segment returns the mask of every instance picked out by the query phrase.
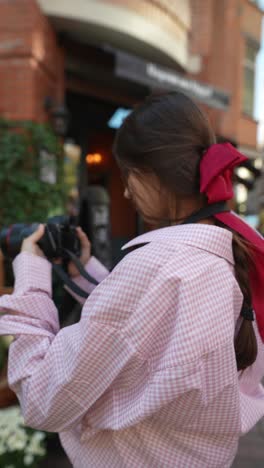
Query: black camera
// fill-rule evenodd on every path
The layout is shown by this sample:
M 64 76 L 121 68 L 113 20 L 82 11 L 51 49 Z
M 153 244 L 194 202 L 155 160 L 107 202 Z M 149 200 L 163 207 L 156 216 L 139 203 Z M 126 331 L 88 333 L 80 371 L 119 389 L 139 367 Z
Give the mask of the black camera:
M 69 260 L 70 258 L 68 251 L 78 257 L 80 256 L 81 248 L 79 239 L 76 232 L 76 227 L 72 222 L 70 217 L 64 216 L 55 216 L 55 217 L 48 219 L 43 236 L 38 243 L 39 246 L 47 258 L 51 260 L 58 258 L 65 260 Z M 19 254 L 23 240 L 34 232 L 35 232 L 39 225 L 39 223 L 27 224 L 22 223 L 20 224 L 15 224 L 5 228 L 0 233 L 0 247 L 4 255 L 5 256 L 13 259 Z

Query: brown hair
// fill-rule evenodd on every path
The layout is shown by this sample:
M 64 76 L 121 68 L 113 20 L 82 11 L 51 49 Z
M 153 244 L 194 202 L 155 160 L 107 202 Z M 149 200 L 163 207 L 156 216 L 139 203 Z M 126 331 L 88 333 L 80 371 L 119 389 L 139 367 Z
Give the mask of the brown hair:
M 157 176 L 162 186 L 170 193 L 176 196 L 201 198 L 200 189 L 200 177 L 199 173 L 200 161 L 205 150 L 216 141 L 215 136 L 206 117 L 195 103 L 184 94 L 177 92 L 169 93 L 150 96 L 127 117 L 118 131 L 114 142 L 113 151 L 122 173 L 126 178 L 128 174 L 134 171 L 141 173 L 151 173 Z M 245 304 L 251 306 L 251 293 L 249 284 L 250 250 L 245 241 L 237 234 L 233 232 L 233 250 L 235 262 L 235 275 L 243 295 Z M 257 344 L 252 322 L 242 318 L 242 323 L 234 342 L 238 370 L 242 370 L 249 366 L 255 361 L 257 353 Z M 202 204 L 206 205 L 206 200 L 204 196 Z
M 235 275 L 238 283 L 243 294 L 244 302 L 245 306 L 251 308 L 252 306 L 252 301 L 249 277 L 250 270 L 254 268 L 253 259 L 250 247 L 244 239 L 236 233 L 233 233 L 233 251 L 235 263 Z M 252 322 L 242 317 L 242 322 L 235 340 L 235 350 L 238 370 L 243 370 L 254 363 L 256 359 L 258 350 L 256 336 L 253 327 Z

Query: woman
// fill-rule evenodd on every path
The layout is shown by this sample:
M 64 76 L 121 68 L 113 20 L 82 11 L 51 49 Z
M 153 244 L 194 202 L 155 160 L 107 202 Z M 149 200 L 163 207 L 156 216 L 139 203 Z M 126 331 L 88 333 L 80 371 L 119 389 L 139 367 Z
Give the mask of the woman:
M 224 202 L 232 197 L 231 177 L 234 166 L 246 159 L 229 144 L 215 144 L 215 138 L 205 117 L 190 99 L 178 92 L 149 98 L 126 119 L 116 136 L 114 152 L 126 184 L 125 196 L 130 198 L 146 221 L 157 228 L 131 241 L 124 247 L 131 250 L 110 274 L 94 257 L 89 258 L 89 242 L 82 231 L 78 230 L 83 249 L 82 260 L 88 272 L 101 282 L 85 302 L 80 323 L 59 330 L 57 311 L 51 297 L 51 267 L 36 243 L 43 234 L 43 226 L 23 243 L 22 251 L 14 261 L 15 287 L 13 295 L 0 297 L 0 307 L 7 313 L 0 319 L 1 333 L 13 334 L 15 338 L 9 353 L 9 384 L 18 396 L 26 424 L 33 427 L 60 433 L 61 442 L 74 467 L 156 468 L 173 467 L 230 467 L 234 459 L 240 435 L 248 431 L 264 414 L 264 393 L 260 382 L 264 373 L 262 265 L 264 255 L 263 240 L 234 214 L 228 212 Z M 90 292 L 94 287 L 76 276 L 75 282 Z M 70 264 L 70 274 L 77 275 Z

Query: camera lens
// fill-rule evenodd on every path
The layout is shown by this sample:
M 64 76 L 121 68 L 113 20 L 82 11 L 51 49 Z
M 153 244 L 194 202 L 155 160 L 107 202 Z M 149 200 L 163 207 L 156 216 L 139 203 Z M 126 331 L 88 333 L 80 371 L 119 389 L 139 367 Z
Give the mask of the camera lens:
M 32 234 L 37 228 L 39 224 L 35 223 L 30 225 L 22 223 L 18 224 L 15 224 L 8 227 L 2 229 L 0 233 L 0 247 L 5 257 L 15 258 L 20 251 L 22 243 L 24 239 Z

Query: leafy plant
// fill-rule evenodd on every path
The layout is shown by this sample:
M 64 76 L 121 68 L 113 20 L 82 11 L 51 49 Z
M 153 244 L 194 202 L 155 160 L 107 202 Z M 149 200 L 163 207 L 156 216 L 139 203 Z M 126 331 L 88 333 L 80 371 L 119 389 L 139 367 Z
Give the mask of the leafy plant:
M 45 222 L 48 217 L 62 212 L 65 200 L 65 191 L 62 184 L 63 174 L 63 157 L 62 148 L 58 139 L 49 126 L 45 124 L 41 124 L 29 121 L 11 121 L 0 118 L 0 228 L 7 225 L 20 222 Z M 40 156 L 42 151 L 55 156 L 57 178 L 56 183 L 51 184 L 40 179 L 41 165 L 41 158 Z

